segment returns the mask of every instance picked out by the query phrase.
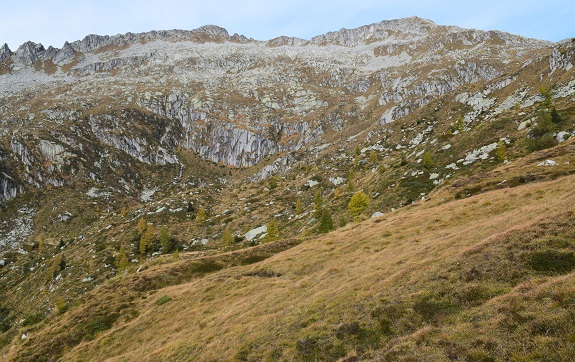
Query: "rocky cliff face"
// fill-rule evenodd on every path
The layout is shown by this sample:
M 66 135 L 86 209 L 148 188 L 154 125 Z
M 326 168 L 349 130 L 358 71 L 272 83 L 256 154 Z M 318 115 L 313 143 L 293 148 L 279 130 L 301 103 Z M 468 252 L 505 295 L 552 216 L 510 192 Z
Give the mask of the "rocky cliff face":
M 27 41 L 13 53 L 6 44 L 0 49 L 0 106 L 3 144 L 8 151 L 3 157 L 11 162 L 0 180 L 1 201 L 13 198 L 26 187 L 59 186 L 77 179 L 106 181 L 104 163 L 121 174 L 117 167 L 125 157 L 146 166 L 178 165 L 177 149 L 187 149 L 210 161 L 236 167 L 253 167 L 268 156 L 306 150 L 313 145 L 320 145 L 337 133 L 348 134 L 358 123 L 368 127 L 384 127 L 443 97 L 450 97 L 470 108 L 464 122 L 471 123 L 485 113 L 497 114 L 511 107 L 510 103 L 528 104 L 527 98 L 538 95 L 531 70 L 536 69 L 542 78 L 552 74 L 562 83 L 573 66 L 573 42 L 554 44 L 500 32 L 488 32 L 435 25 L 432 21 L 415 17 L 331 32 L 308 40 L 280 37 L 266 42 L 249 39 L 216 26 L 205 26 L 191 31 L 173 30 L 111 36 L 89 35 L 79 41 L 67 42 L 59 49 Z M 521 97 L 506 90 L 522 89 Z

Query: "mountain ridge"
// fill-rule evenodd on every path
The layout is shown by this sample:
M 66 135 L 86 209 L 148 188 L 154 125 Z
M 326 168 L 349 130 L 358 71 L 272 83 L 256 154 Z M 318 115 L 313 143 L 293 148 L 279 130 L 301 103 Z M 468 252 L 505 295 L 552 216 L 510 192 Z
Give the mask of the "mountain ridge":
M 0 47 L 0 303 L 0 349 L 12 359 L 90 359 L 90 351 L 102 352 L 101 359 L 122 355 L 121 345 L 110 342 L 122 334 L 159 310 L 187 310 L 175 291 L 186 293 L 207 280 L 210 290 L 196 290 L 202 301 L 197 307 L 213 321 L 198 320 L 194 353 L 248 360 L 279 356 L 286 360 L 355 357 L 368 360 L 409 356 L 406 345 L 419 345 L 420 337 L 431 343 L 416 351 L 447 359 L 511 358 L 521 337 L 529 340 L 530 351 L 547 351 L 536 347 L 548 318 L 524 318 L 520 307 L 501 312 L 503 298 L 521 303 L 519 283 L 539 283 L 546 278 L 559 290 L 572 290 L 561 282 L 575 268 L 568 203 L 575 166 L 575 41 L 552 43 L 507 34 L 441 26 L 417 17 L 326 33 L 308 40 L 281 37 L 266 41 L 251 40 L 212 25 L 191 31 L 164 31 L 112 36 L 89 36 L 58 49 L 30 43 L 14 54 Z M 215 311 L 221 310 L 220 297 L 238 306 L 252 305 L 241 291 L 269 283 L 278 288 L 271 298 L 300 300 L 300 313 L 286 313 L 274 330 L 285 336 L 280 349 L 264 343 L 274 337 L 246 331 L 225 351 L 201 343 L 202 330 L 225 324 Z M 345 294 L 367 309 L 357 310 L 332 295 L 326 324 L 319 318 L 321 299 L 307 305 L 304 296 L 329 295 L 331 288 L 310 291 L 310 274 L 324 287 L 337 278 L 346 278 Z M 495 342 L 472 340 L 449 334 L 450 327 L 466 331 L 465 315 L 480 311 L 498 318 L 480 318 L 486 330 L 496 330 Z M 386 269 L 396 295 L 369 297 L 367 280 L 379 280 L 380 275 L 360 271 L 365 265 Z M 426 261 L 430 275 L 406 286 L 398 282 L 417 264 L 414 255 Z M 179 347 L 149 345 L 154 358 L 175 357 L 188 341 L 181 339 Z M 446 273 L 426 249 L 446 248 L 436 258 L 457 256 Z M 354 297 L 351 274 L 366 277 L 363 297 Z M 572 323 L 556 329 L 554 341 L 567 340 Z M 500 224 L 515 215 L 518 207 L 524 225 Z M 548 258 L 562 260 L 560 276 L 548 265 Z M 464 234 L 475 228 L 485 236 L 468 242 Z M 471 252 L 487 244 L 488 262 Z M 537 309 L 548 307 L 537 295 L 529 294 Z M 541 220 L 547 212 L 561 219 L 555 223 Z M 161 313 L 163 324 L 171 325 L 173 315 Z M 406 231 L 401 228 L 401 214 L 411 221 Z M 526 229 L 520 244 L 513 229 Z M 508 234 L 501 245 L 488 242 Z M 522 326 L 511 333 L 504 329 L 515 324 Z M 282 284 L 295 293 L 282 294 Z M 340 261 L 330 266 L 330 256 Z M 395 309 L 400 317 L 387 315 Z
M 49 59 L 62 50 L 69 47 L 78 52 L 87 52 L 96 50 L 103 46 L 115 44 L 120 46 L 127 42 L 145 41 L 162 39 L 185 40 L 199 34 L 204 34 L 215 37 L 211 41 L 216 41 L 220 38 L 232 41 L 243 42 L 271 42 L 279 38 L 293 39 L 299 42 L 321 43 L 338 38 L 344 38 L 350 34 L 362 34 L 353 41 L 344 40 L 339 43 L 348 46 L 354 46 L 374 35 L 374 30 L 410 30 L 415 34 L 426 26 L 447 28 L 456 31 L 468 30 L 482 32 L 494 32 L 548 43 L 552 42 L 494 30 L 487 30 L 467 29 L 462 27 L 438 25 L 433 21 L 415 16 L 400 19 L 384 20 L 378 22 L 349 29 L 345 28 L 335 31 L 329 31 L 323 34 L 313 36 L 309 39 L 298 38 L 284 35 L 268 40 L 257 40 L 235 33 L 231 37 L 226 29 L 216 25 L 204 25 L 192 30 L 175 29 L 167 30 L 154 30 L 138 33 L 127 32 L 123 34 L 107 35 L 89 34 L 81 40 L 65 41 L 63 48 L 56 48 L 51 45 L 46 49 L 42 44 L 29 40 L 19 46 L 16 51 L 12 52 L 6 42 L 0 49 L 0 61 L 18 51 L 31 53 L 32 48 L 36 48 L 36 53 L 41 53 L 43 59 Z M 559 43 L 569 39 L 565 39 L 554 43 Z

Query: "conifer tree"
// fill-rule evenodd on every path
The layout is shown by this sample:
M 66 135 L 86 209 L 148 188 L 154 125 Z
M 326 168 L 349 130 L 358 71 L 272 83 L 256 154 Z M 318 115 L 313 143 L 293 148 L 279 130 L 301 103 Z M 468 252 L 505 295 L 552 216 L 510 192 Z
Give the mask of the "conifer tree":
M 318 232 L 321 233 L 327 233 L 335 229 L 334 226 L 331 214 L 328 209 L 323 209 L 321 213 L 320 222 L 318 226 Z
M 122 243 L 120 247 L 120 250 L 116 253 L 115 260 L 115 265 L 119 273 L 125 270 L 128 264 L 128 261 L 126 253 L 124 244 Z
M 314 197 L 314 204 L 315 206 L 314 211 L 316 218 L 320 218 L 319 217 L 321 214 L 321 209 L 323 205 L 323 198 L 321 189 L 319 189 L 315 192 Z
M 555 107 L 554 106 L 551 112 L 551 119 L 552 123 L 557 124 L 562 123 L 563 121 L 562 117 L 560 116 Z
M 138 235 L 141 236 L 142 236 L 147 226 L 147 222 L 143 219 L 145 218 L 140 218 L 139 222 L 138 223 Z
M 297 199 L 296 202 L 295 207 L 295 211 L 296 215 L 298 215 L 302 214 L 303 210 L 302 203 L 301 199 Z
M 500 141 L 497 146 L 496 151 L 496 156 L 498 160 L 502 162 L 506 160 L 507 160 L 507 149 L 504 142 Z
M 348 173 L 348 179 L 347 188 L 349 192 L 353 191 L 354 187 L 353 180 L 355 176 L 355 172 L 352 170 L 351 169 Z
M 172 247 L 172 243 L 166 226 L 165 225 L 161 227 L 160 234 L 160 244 L 162 253 L 167 253 L 171 251 Z
M 274 219 L 272 219 L 268 222 L 267 227 L 267 234 L 265 238 L 265 242 L 270 242 L 276 240 L 280 238 L 279 228 L 277 224 Z
M 229 225 L 227 225 L 224 230 L 223 232 L 222 239 L 222 244 L 228 246 L 232 244 L 233 242 L 233 237 L 231 233 Z
M 40 253 L 43 252 L 44 246 L 44 239 L 45 241 L 44 235 L 40 235 L 38 238 L 38 250 Z
M 542 95 L 544 99 L 543 103 L 545 107 L 550 108 L 551 108 L 552 104 L 553 104 L 552 100 L 552 96 L 550 88 L 543 86 L 541 86 L 539 90 L 540 90 L 540 94 Z
M 146 254 L 150 249 L 155 239 L 155 235 L 153 225 L 149 224 L 145 230 L 143 234 L 140 239 L 139 248 L 140 254 Z
M 347 206 L 349 212 L 352 217 L 356 220 L 358 220 L 363 212 L 366 210 L 370 203 L 369 196 L 363 192 L 359 191 L 354 193 Z
M 369 156 L 369 160 L 370 162 L 375 164 L 376 163 L 378 159 L 377 154 L 375 151 L 376 150 L 371 150 Z
M 207 216 L 206 211 L 204 207 L 200 207 L 198 210 L 196 217 L 196 220 L 199 222 L 204 222 L 207 218 Z

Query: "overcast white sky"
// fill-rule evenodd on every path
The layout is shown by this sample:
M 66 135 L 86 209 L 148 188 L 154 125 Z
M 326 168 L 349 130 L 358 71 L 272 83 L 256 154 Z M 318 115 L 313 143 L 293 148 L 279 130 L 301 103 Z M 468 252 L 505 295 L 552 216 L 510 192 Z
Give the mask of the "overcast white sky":
M 270 0 L 87 0 L 1 0 L 0 29 L 0 44 L 7 43 L 13 51 L 28 40 L 60 48 L 65 42 L 79 40 L 89 34 L 110 35 L 153 30 L 183 29 L 190 30 L 210 23 L 226 28 L 230 34 L 236 33 L 260 40 L 267 40 L 281 35 L 294 36 L 306 39 L 330 31 L 361 26 L 385 20 L 401 18 L 416 15 L 442 25 L 450 25 L 487 30 L 500 30 L 535 38 L 556 41 L 575 36 L 575 0 L 484 0 L 480 1 L 450 0 L 286 0 L 280 1 Z

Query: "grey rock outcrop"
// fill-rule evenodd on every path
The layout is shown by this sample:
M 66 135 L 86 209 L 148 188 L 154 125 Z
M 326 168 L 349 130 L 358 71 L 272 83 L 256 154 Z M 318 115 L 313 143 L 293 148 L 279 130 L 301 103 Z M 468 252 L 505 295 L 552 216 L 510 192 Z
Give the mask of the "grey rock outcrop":
M 29 65 L 33 65 L 37 60 L 41 58 L 45 51 L 45 49 L 42 44 L 39 44 L 28 41 L 23 44 L 16 50 L 15 55 L 15 62 L 20 64 Z
M 437 112 L 442 113 L 442 103 L 458 102 L 468 108 L 463 114 L 466 125 L 492 114 L 537 100 L 526 84 L 521 94 L 497 92 L 504 87 L 513 87 L 517 78 L 526 83 L 532 75 L 522 76 L 529 67 L 545 65 L 563 82 L 554 89 L 555 94 L 574 94 L 562 72 L 569 72 L 575 63 L 572 41 L 552 44 L 501 32 L 445 27 L 424 19 L 412 17 L 326 33 L 308 40 L 283 36 L 267 41 L 256 41 L 237 34 L 230 36 L 226 29 L 211 24 L 192 30 L 166 30 L 108 36 L 90 35 L 81 40 L 64 44 L 61 50 L 27 41 L 14 53 L 5 44 L 0 50 L 0 58 L 4 63 L 0 95 L 15 98 L 2 104 L 0 120 L 10 166 L 2 182 L 5 199 L 19 192 L 17 184 L 40 186 L 47 183 L 59 186 L 75 176 L 97 181 L 121 178 L 120 188 L 141 187 L 132 181 L 141 168 L 181 164 L 176 156 L 179 151 L 191 150 L 204 159 L 234 167 L 251 167 L 272 155 L 279 155 L 275 162 L 263 168 L 256 178 L 264 178 L 289 168 L 295 160 L 290 153 L 333 142 L 342 134 L 348 135 L 359 124 L 370 129 L 396 128 L 386 125 L 418 111 L 420 107 L 437 102 Z M 56 90 L 53 97 L 35 97 Z M 423 136 L 412 147 L 424 144 Z
M 81 53 L 85 53 L 96 50 L 102 47 L 111 43 L 111 37 L 106 35 L 104 36 L 94 34 L 90 34 L 85 37 L 80 41 L 75 41 L 69 45 L 76 51 Z
M 75 54 L 75 52 L 71 45 L 66 41 L 63 47 L 57 52 L 53 58 L 53 62 L 58 65 L 63 65 L 69 63 L 74 58 Z
M 1 47 L 0 48 L 0 61 L 3 61 L 12 55 L 12 52 L 6 43 Z
M 336 32 L 331 32 L 311 38 L 311 42 L 315 44 L 332 43 L 352 47 L 369 39 L 385 39 L 391 37 L 404 37 L 413 39 L 428 33 L 430 29 L 438 26 L 431 21 L 416 17 L 411 17 L 403 19 L 383 21 L 372 25 L 367 25 L 352 29 L 342 29 Z
M 209 35 L 220 36 L 225 38 L 229 38 L 229 34 L 226 29 L 223 28 L 215 25 L 206 25 L 200 27 L 193 31 L 193 32 L 209 34 Z
M 23 188 L 11 177 L 7 174 L 3 172 L 0 172 L 0 203 L 2 203 L 16 197 L 18 194 L 23 192 Z
M 567 40 L 561 43 L 558 47 L 554 47 L 551 55 L 549 58 L 549 65 L 552 73 L 559 69 L 566 71 L 568 71 L 572 68 L 575 61 L 575 51 L 573 48 L 573 44 L 575 44 L 575 39 L 570 39 L 572 40 Z
M 266 42 L 266 45 L 270 47 L 287 46 L 300 46 L 305 45 L 310 42 L 303 39 L 294 37 L 281 36 L 270 40 Z

